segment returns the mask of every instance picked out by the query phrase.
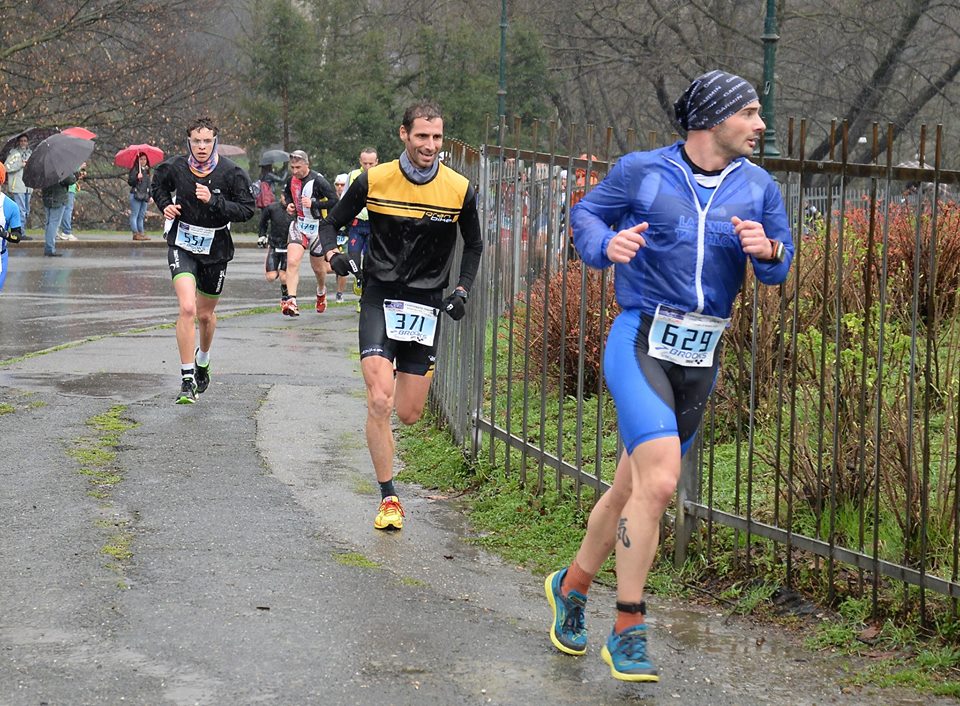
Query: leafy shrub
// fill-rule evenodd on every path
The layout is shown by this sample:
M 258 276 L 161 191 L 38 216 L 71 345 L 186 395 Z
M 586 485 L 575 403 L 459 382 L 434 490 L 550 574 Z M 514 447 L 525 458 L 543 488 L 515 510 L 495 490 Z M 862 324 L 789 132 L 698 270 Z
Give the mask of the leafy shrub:
M 902 530 L 902 549 L 916 561 L 925 545 L 929 567 L 943 558 L 957 519 L 953 506 L 956 492 L 955 437 L 957 418 L 955 393 L 960 377 L 960 317 L 956 306 L 960 279 L 960 208 L 951 203 L 938 203 L 935 215 L 929 205 L 918 213 L 903 205 L 877 202 L 871 223 L 871 203 L 845 208 L 842 230 L 837 227 L 839 213 L 828 223 L 821 220 L 798 245 L 793 273 L 782 288 L 759 287 L 755 300 L 751 274 L 734 310 L 732 325 L 726 336 L 726 356 L 715 399 L 720 439 L 746 438 L 747 396 L 752 371 L 756 402 L 757 452 L 762 460 L 779 470 L 783 490 L 803 499 L 814 515 L 818 536 L 828 536 L 831 523 L 822 520 L 831 507 L 849 506 L 865 508 L 862 521 L 868 533 L 880 523 L 893 522 Z M 836 522 L 833 540 L 855 544 L 855 539 Z M 880 517 L 873 517 L 873 492 L 880 492 Z M 775 429 L 781 423 L 779 442 Z
M 580 349 L 581 317 L 583 313 L 583 356 L 582 360 L 584 396 L 593 396 L 600 390 L 603 346 L 611 324 L 620 310 L 614 299 L 613 278 L 605 273 L 585 267 L 580 260 L 569 262 L 566 270 L 553 275 L 547 284 L 541 277 L 530 286 L 530 326 L 528 332 L 525 327 L 525 309 L 521 306 L 514 307 L 512 314 L 515 319 L 514 329 L 518 344 L 529 358 L 530 374 L 536 376 L 543 372 L 544 350 L 546 345 L 547 378 L 552 384 L 559 385 L 561 381 L 566 394 L 575 394 L 581 361 Z
M 900 529 L 901 540 L 891 544 L 909 564 L 926 552 L 926 567 L 945 566 L 955 525 L 957 401 L 955 392 L 960 384 L 960 316 L 956 305 L 960 280 L 960 206 L 939 202 L 935 214 L 929 205 L 918 213 L 901 204 L 847 204 L 840 224 L 839 213 L 818 222 L 796 242 L 796 256 L 790 278 L 780 287 L 757 286 L 749 266 L 742 294 L 735 303 L 730 327 L 724 337 L 724 360 L 713 399 L 714 437 L 707 442 L 745 444 L 750 418 L 750 392 L 754 399 L 754 443 L 758 460 L 777 472 L 779 493 L 803 500 L 815 535 L 858 547 L 860 533 L 888 535 L 889 523 Z M 591 397 L 601 384 L 603 344 L 619 308 L 614 302 L 612 278 L 573 262 L 548 282 L 534 281 L 530 293 L 529 330 L 524 328 L 527 312 L 520 304 L 513 309 L 515 342 L 529 357 L 530 375 L 539 375 L 545 360 L 549 383 L 563 386 L 565 396 L 577 394 L 582 365 L 582 395 Z M 837 520 L 839 507 L 863 509 L 859 524 Z M 769 516 L 769 508 L 754 508 L 753 513 Z M 879 498 L 878 516 L 872 508 L 875 493 Z

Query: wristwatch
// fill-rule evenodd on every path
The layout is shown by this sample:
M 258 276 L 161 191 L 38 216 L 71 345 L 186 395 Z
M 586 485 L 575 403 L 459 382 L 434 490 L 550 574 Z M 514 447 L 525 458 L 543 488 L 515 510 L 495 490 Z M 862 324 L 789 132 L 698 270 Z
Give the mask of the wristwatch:
M 768 259 L 773 262 L 782 263 L 785 259 L 785 248 L 782 242 L 773 240 L 771 239 L 770 241 L 773 247 L 772 257 Z

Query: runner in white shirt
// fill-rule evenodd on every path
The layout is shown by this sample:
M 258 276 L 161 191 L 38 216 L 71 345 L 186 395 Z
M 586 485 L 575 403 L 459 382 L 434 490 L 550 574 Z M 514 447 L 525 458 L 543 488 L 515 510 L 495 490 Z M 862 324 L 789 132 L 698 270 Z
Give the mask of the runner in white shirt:
M 312 250 L 311 245 L 317 238 L 319 221 L 338 200 L 335 190 L 322 175 L 310 169 L 309 157 L 302 149 L 290 153 L 289 166 L 291 174 L 283 189 L 288 204 L 287 212 L 296 218 L 291 225 L 287 254 L 287 298 L 282 304 L 283 314 L 290 316 L 299 316 L 297 297 L 300 264 L 306 250 Z M 330 268 L 321 255 L 311 252 L 310 263 L 317 280 L 316 299 L 316 312 L 323 313 L 326 308 L 326 293 L 325 280 Z

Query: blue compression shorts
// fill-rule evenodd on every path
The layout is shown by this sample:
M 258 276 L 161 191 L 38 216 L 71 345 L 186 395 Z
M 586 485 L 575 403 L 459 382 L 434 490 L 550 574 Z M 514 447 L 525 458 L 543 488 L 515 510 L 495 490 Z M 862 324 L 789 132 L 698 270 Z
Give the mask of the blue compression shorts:
M 635 308 L 623 311 L 614 321 L 607 340 L 604 359 L 605 379 L 616 406 L 620 433 L 627 452 L 632 453 L 639 444 L 661 437 L 678 436 L 681 443 L 681 453 L 685 453 L 693 441 L 706 407 L 706 403 L 716 381 L 721 351 L 718 345 L 712 367 L 688 367 L 650 357 L 647 352 L 651 318 Z

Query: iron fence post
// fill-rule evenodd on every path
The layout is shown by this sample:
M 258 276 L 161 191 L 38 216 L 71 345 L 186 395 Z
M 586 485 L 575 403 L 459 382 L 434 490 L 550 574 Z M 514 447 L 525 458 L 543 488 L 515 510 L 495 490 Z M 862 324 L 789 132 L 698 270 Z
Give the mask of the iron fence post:
M 686 504 L 688 500 L 699 501 L 699 471 L 700 445 L 698 441 L 693 443 L 681 460 L 681 471 L 677 489 L 676 510 L 674 524 L 675 545 L 674 550 L 674 566 L 679 569 L 687 559 L 688 547 L 692 538 L 697 519 L 694 515 L 686 513 Z

